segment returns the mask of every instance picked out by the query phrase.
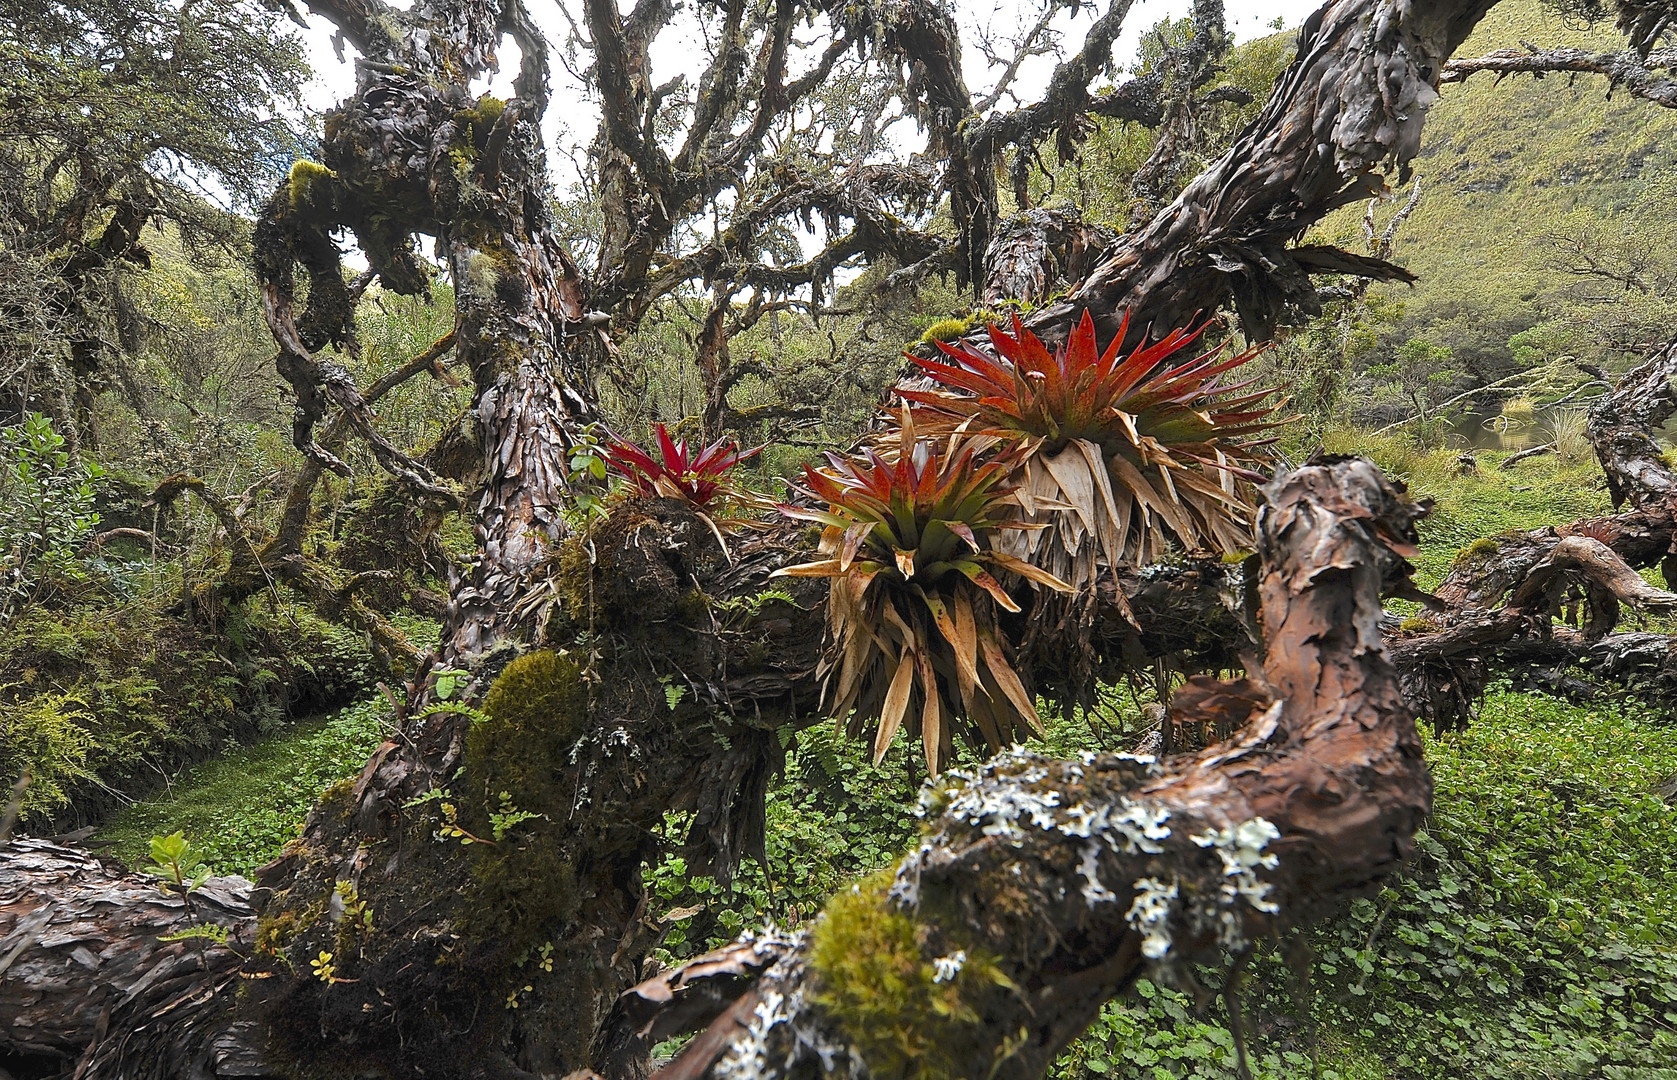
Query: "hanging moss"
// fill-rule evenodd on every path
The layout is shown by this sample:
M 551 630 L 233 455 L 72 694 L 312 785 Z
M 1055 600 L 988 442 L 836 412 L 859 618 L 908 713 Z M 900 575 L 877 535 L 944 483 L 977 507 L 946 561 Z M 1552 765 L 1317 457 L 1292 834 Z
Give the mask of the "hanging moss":
M 887 899 L 893 875 L 885 871 L 836 894 L 815 927 L 809 960 L 821 981 L 816 1000 L 842 1027 L 875 1078 L 942 1080 L 969 1075 L 980 1046 L 1001 1043 L 988 1029 L 987 1016 L 1014 987 L 989 951 L 973 946 L 927 949 L 930 925 L 917 922 Z M 942 927 L 942 942 L 951 927 Z

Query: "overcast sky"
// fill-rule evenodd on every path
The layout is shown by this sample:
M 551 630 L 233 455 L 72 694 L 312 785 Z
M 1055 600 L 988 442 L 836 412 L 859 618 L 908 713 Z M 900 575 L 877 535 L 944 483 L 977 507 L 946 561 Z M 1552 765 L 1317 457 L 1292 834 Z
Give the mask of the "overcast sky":
M 1013 35 L 1036 20 L 1041 8 L 1030 0 L 956 0 L 964 35 L 963 61 L 967 83 L 977 96 L 993 84 L 1000 70 L 988 71 L 983 55 L 973 43 L 975 33 L 983 29 L 1000 40 Z M 592 103 L 573 85 L 559 65 L 554 65 L 554 99 L 547 116 L 549 148 L 587 145 L 593 138 L 598 117 Z M 352 65 L 337 60 L 329 43 L 331 31 L 326 19 L 316 18 L 306 36 L 316 77 L 307 94 L 310 105 L 325 109 L 354 90 Z M 1296 28 L 1322 0 L 1226 0 L 1227 24 L 1239 42 L 1268 34 L 1275 19 L 1282 18 L 1287 28 Z M 664 31 L 654 48 L 654 81 L 659 84 L 684 69 L 697 74 L 701 52 L 690 24 L 677 24 Z M 1131 8 L 1115 51 L 1122 65 L 1132 64 L 1141 34 L 1162 19 L 1187 15 L 1191 0 L 1137 0 Z M 554 0 L 527 0 L 527 5 L 552 46 L 558 47 L 568 36 L 568 26 Z M 1052 58 L 1040 57 L 1027 62 L 1016 81 L 1015 92 L 1024 100 L 1034 100 L 1054 68 Z M 1086 3 L 1077 19 L 1063 12 L 1055 22 L 1067 52 L 1077 49 L 1098 10 L 1096 3 Z M 500 96 L 510 95 L 510 78 L 517 69 L 517 53 L 508 40 L 501 51 L 501 75 L 488 85 Z M 568 164 L 562 152 L 552 162 L 556 180 L 563 183 Z

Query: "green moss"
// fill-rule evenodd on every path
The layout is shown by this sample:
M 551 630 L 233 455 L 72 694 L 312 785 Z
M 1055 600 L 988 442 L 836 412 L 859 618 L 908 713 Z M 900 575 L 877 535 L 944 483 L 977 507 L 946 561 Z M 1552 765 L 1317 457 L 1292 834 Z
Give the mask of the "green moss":
M 486 299 L 494 296 L 503 272 L 500 262 L 492 254 L 481 251 L 475 251 L 468 256 L 464 286 L 466 291 L 474 296 Z
M 1403 619 L 1399 628 L 1406 633 L 1429 633 L 1436 629 L 1431 621 L 1423 617 L 1417 616 Z
M 474 937 L 496 941 L 517 952 L 533 947 L 575 914 L 578 898 L 576 875 L 565 850 L 563 825 L 575 790 L 564 780 L 571 750 L 587 724 L 588 696 L 580 667 L 571 657 L 538 649 L 511 661 L 491 686 L 482 706 L 490 720 L 472 726 L 467 742 L 468 754 L 459 812 L 466 829 L 481 837 L 491 835 L 490 812 L 504 812 L 506 805 L 541 815 L 495 844 L 472 844 L 474 887 L 467 904 L 466 921 Z
M 471 870 L 474 886 L 465 908 L 463 925 L 475 939 L 500 945 L 509 956 L 523 955 L 552 937 L 555 931 L 575 918 L 581 904 L 574 867 L 549 825 L 520 840 L 508 839 L 496 845 L 476 845 Z
M 322 164 L 300 158 L 292 166 L 289 174 L 288 187 L 291 208 L 295 211 L 313 208 L 322 208 L 329 205 L 332 197 L 331 184 L 338 177 L 334 171 Z
M 937 322 L 928 327 L 919 339 L 921 343 L 929 344 L 933 342 L 949 342 L 960 338 L 974 325 L 974 319 L 946 319 Z
M 504 100 L 486 94 L 473 107 L 458 111 L 454 117 L 463 137 L 468 138 L 475 147 L 482 148 L 487 142 L 490 132 L 503 115 L 507 104 Z
M 917 922 L 887 900 L 892 874 L 884 871 L 834 895 L 815 929 L 809 958 L 821 981 L 816 1000 L 839 1022 L 862 1055 L 873 1076 L 925 1079 L 965 1076 L 986 1047 L 1001 1044 L 985 1022 L 986 1007 L 1014 987 L 989 952 L 969 945 L 958 950 L 951 946 L 945 960 L 961 957 L 958 969 L 941 974 L 927 947 L 930 926 Z
M 485 697 L 483 709 L 493 720 L 474 729 L 470 749 L 489 759 L 499 759 L 512 741 L 521 745 L 526 753 L 535 749 L 532 738 L 549 745 L 552 754 L 566 754 L 585 723 L 586 697 L 579 667 L 572 658 L 547 650 L 533 650 L 510 662 L 493 683 Z
M 708 626 L 708 617 L 710 609 L 710 599 L 700 590 L 696 588 L 684 593 L 675 606 L 676 615 L 684 624 L 694 626 Z
M 355 809 L 354 791 L 358 777 L 352 777 L 342 779 L 326 788 L 322 793 L 316 811 L 323 816 L 347 820 Z
M 1455 562 L 1497 555 L 1500 549 L 1496 541 L 1492 539 L 1482 537 L 1474 540 L 1458 552 Z

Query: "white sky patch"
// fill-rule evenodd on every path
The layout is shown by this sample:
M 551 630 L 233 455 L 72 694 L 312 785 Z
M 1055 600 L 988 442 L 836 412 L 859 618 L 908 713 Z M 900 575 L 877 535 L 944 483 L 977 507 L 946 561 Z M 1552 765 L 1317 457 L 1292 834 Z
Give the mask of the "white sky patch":
M 594 96 L 571 75 L 562 60 L 572 29 L 555 0 L 527 0 L 526 7 L 550 43 L 551 101 L 543 120 L 549 173 L 559 194 L 568 191 L 580 176 L 600 115 Z M 981 32 L 997 39 L 999 53 L 1010 54 L 1007 39 L 1020 37 L 1040 16 L 1040 6 L 1017 0 L 953 0 L 963 32 L 962 53 L 964 74 L 975 101 L 985 97 L 1003 70 L 989 65 L 977 43 Z M 302 92 L 307 106 L 323 111 L 353 93 L 355 48 L 343 41 L 341 62 L 332 45 L 334 27 L 323 17 L 313 17 L 303 35 L 315 76 Z M 689 87 L 696 86 L 708 52 L 701 22 L 692 16 L 689 1 L 652 44 L 653 84 L 660 85 L 679 74 L 687 74 Z M 1315 0 L 1226 0 L 1226 23 L 1238 43 L 1273 33 L 1277 17 L 1293 30 L 1319 5 Z M 1136 0 L 1129 12 L 1113 51 L 1121 71 L 1134 65 L 1142 35 L 1164 18 L 1182 18 L 1191 12 L 1191 0 Z M 996 109 L 1000 112 L 1041 97 L 1057 62 L 1051 55 L 1027 58 Z M 473 91 L 509 98 L 521 58 L 516 44 L 504 36 L 498 50 L 499 72 L 473 83 Z M 1072 55 L 1105 5 L 1086 2 L 1078 17 L 1062 11 L 1050 27 L 1059 34 L 1063 54 Z M 881 139 L 900 157 L 924 148 L 925 136 L 910 123 L 898 122 Z M 827 33 L 821 20 L 813 28 L 799 24 L 793 35 L 805 42 Z M 819 250 L 823 241 L 819 228 L 799 238 L 808 256 Z M 347 261 L 358 269 L 365 265 L 359 252 L 349 252 Z M 840 285 L 860 271 L 841 269 L 835 279 Z M 579 49 L 577 67 L 585 67 L 590 58 Z M 815 62 L 812 49 L 805 62 Z M 398 0 L 392 6 L 411 6 Z

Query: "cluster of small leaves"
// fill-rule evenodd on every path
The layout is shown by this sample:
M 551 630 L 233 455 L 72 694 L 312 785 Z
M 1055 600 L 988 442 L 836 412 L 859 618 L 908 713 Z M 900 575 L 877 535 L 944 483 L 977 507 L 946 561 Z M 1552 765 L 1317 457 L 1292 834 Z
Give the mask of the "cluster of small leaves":
M 1419 842 L 1420 855 L 1412 875 L 1319 936 L 1320 980 L 1333 988 L 1323 1014 L 1381 1050 L 1394 1066 L 1423 1076 L 1677 1078 L 1677 855 L 1671 845 L 1677 812 L 1656 790 L 1677 773 L 1677 743 L 1668 724 L 1632 707 L 1582 711 L 1543 698 L 1501 695 L 1491 698 L 1476 726 L 1428 747 L 1438 785 L 1434 816 Z
M 202 857 L 202 853 L 192 846 L 181 830 L 166 836 L 153 836 L 150 841 L 151 864 L 139 867 L 141 872 L 162 880 L 165 890 L 172 887 L 185 894 L 201 886 L 212 874 Z
M 572 526 L 583 527 L 605 513 L 601 486 L 606 481 L 609 449 L 601 440 L 600 425 L 591 422 L 580 430 L 570 451 L 566 481 L 572 493 L 570 507 L 574 507 Z
M 74 458 L 65 448 L 65 441 L 48 418 L 36 412 L 18 424 L 0 429 L 0 625 L 4 625 L 24 605 L 52 591 L 65 591 L 90 582 L 92 574 L 82 550 L 101 519 L 94 509 L 94 480 L 103 474 L 99 464 Z

